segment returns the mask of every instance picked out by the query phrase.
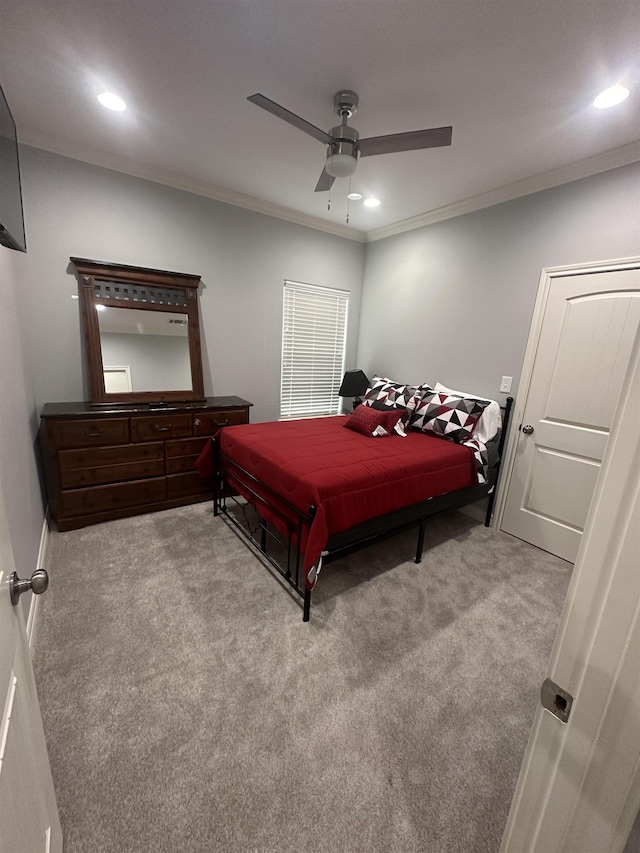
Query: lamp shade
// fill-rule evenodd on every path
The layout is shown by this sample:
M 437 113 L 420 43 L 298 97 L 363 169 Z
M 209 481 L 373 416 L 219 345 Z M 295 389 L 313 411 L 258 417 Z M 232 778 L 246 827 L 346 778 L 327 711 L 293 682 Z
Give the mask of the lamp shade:
M 357 397 L 365 393 L 369 385 L 369 380 L 363 371 L 359 369 L 353 369 L 345 372 L 339 391 L 339 396 L 344 397 Z

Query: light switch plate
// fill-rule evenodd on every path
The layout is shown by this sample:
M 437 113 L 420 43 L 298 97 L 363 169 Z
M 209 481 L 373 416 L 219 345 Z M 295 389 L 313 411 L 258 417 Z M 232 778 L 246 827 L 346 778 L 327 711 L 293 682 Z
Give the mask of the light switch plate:
M 500 387 L 500 391 L 504 393 L 508 393 L 511 391 L 512 377 L 508 376 L 503 376 Z

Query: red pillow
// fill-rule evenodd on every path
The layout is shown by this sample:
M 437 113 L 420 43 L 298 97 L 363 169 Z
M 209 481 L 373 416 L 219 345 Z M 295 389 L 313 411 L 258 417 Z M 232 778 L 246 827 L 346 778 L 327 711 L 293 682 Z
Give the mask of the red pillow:
M 360 405 L 347 418 L 344 424 L 345 427 L 369 436 L 375 437 L 396 435 L 394 428 L 398 422 L 402 423 L 401 413 L 393 409 L 389 409 L 386 411 L 381 411 L 365 405 Z M 382 428 L 385 432 L 375 432 L 377 428 Z

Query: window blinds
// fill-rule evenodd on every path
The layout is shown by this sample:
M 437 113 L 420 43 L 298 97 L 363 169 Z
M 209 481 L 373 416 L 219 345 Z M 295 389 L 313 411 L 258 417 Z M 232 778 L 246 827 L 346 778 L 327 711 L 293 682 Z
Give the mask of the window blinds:
M 344 372 L 345 347 L 349 292 L 286 281 L 284 285 L 281 390 L 281 418 L 290 418 L 339 414 L 339 397 L 338 392 Z

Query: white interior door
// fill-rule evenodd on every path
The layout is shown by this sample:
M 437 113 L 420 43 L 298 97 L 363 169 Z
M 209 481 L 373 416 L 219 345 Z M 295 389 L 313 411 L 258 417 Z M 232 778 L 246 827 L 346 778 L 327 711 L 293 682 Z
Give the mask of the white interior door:
M 9 538 L 3 496 L 0 490 L 0 714 L 0 852 L 5 853 L 62 853 L 62 835 L 29 652 L 21 606 L 11 606 L 9 591 L 9 578 L 14 569 L 12 549 Z
M 126 393 L 132 391 L 131 376 L 131 372 L 130 365 L 118 365 L 112 366 L 110 365 L 103 368 L 105 388 L 105 393 Z
M 640 340 L 636 342 L 631 362 L 574 569 L 548 672 L 551 679 L 575 698 L 566 724 L 541 707 L 536 714 L 501 848 L 502 853 L 618 853 L 623 849 L 640 805 L 640 570 L 638 558 L 640 539 Z
M 501 529 L 571 562 L 575 560 L 612 423 L 613 415 L 634 342 L 640 326 L 640 268 L 631 268 L 555 276 L 548 289 L 528 388 L 506 500 Z

